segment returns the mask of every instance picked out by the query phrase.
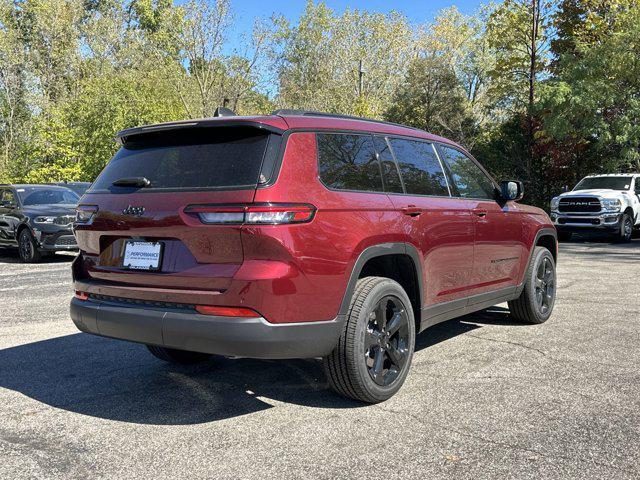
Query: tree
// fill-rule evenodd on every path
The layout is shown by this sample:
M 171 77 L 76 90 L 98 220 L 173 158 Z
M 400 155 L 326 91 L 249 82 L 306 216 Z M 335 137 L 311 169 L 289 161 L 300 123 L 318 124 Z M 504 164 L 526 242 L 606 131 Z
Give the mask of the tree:
M 489 81 L 489 73 L 493 67 L 495 59 L 489 46 L 484 23 L 486 19 L 486 8 L 481 9 L 475 16 L 467 16 L 460 13 L 456 7 L 450 7 L 439 13 L 434 22 L 420 37 L 418 44 L 419 52 L 424 56 L 432 55 L 440 57 L 452 67 L 458 79 L 465 91 L 467 98 L 471 105 L 486 107 L 486 91 Z M 483 115 L 479 108 L 476 114 Z
M 491 93 L 508 115 L 524 112 L 531 117 L 537 97 L 536 87 L 539 80 L 546 75 L 548 66 L 549 38 L 548 32 L 551 20 L 551 4 L 542 0 L 505 0 L 489 14 L 487 27 L 490 45 L 495 51 L 496 58 L 490 75 L 492 80 Z
M 474 119 L 470 112 L 468 99 L 465 94 L 465 89 L 458 79 L 452 66 L 443 58 L 432 56 L 425 58 L 414 59 L 409 68 L 404 83 L 399 87 L 389 108 L 385 114 L 385 118 L 391 121 L 414 126 L 436 134 L 446 136 L 468 146 L 472 146 L 476 135 Z
M 551 49 L 554 59 L 553 63 L 554 67 L 559 67 L 558 63 L 563 56 L 575 57 L 578 53 L 578 44 L 585 45 L 591 45 L 604 40 L 615 32 L 617 20 L 620 14 L 637 5 L 637 0 L 561 0 L 553 20 L 556 34 L 551 43 Z
M 377 117 L 381 117 L 390 102 L 396 87 L 400 82 L 415 51 L 412 31 L 405 17 L 396 13 L 385 15 L 347 9 L 339 16 L 322 2 L 315 4 L 309 0 L 305 10 L 295 26 L 282 17 L 274 19 L 276 28 L 272 56 L 279 86 L 277 102 L 280 106 Z M 360 69 L 361 64 L 364 71 L 361 78 Z
M 571 165 L 571 170 L 576 176 L 595 171 L 623 171 L 636 170 L 640 168 L 640 79 L 640 3 L 617 9 L 615 16 L 609 11 L 606 26 L 608 33 L 594 42 L 592 36 L 573 35 L 573 48 L 561 56 L 558 75 L 545 85 L 543 106 L 544 120 L 544 133 L 556 142 L 572 145 L 582 153 Z M 596 14 L 587 13 L 587 18 L 595 18 Z
M 551 19 L 552 3 L 541 0 L 505 0 L 494 9 L 489 16 L 487 28 L 491 47 L 495 49 L 496 59 L 491 74 L 490 94 L 498 107 L 504 110 L 503 119 L 508 121 L 514 117 L 521 117 L 520 122 L 526 130 L 527 145 L 523 168 L 523 179 L 529 190 L 539 190 L 537 173 L 541 168 L 541 159 L 536 156 L 536 103 L 538 99 L 538 84 L 548 73 L 549 32 Z
M 0 148 L 0 182 L 5 176 L 10 160 L 18 154 L 25 136 L 29 121 L 28 98 L 27 56 L 20 42 L 19 34 L 14 25 L 10 3 L 6 0 L 0 3 Z
M 227 106 L 235 110 L 246 109 L 252 113 L 264 103 L 264 99 L 255 96 L 255 89 L 260 84 L 262 75 L 258 68 L 265 57 L 268 39 L 271 33 L 259 22 L 255 23 L 252 37 L 242 42 L 248 47 L 242 52 L 224 53 L 223 48 L 227 39 L 227 32 L 233 19 L 229 0 L 191 0 L 182 7 L 183 21 L 175 26 L 179 29 L 174 33 L 180 46 L 178 63 L 186 68 L 175 77 L 177 89 L 188 117 L 201 116 L 211 116 L 218 106 Z
M 489 45 L 483 21 L 486 17 L 484 9 L 480 10 L 477 15 L 473 17 L 462 15 L 454 6 L 439 13 L 433 24 L 423 28 L 418 37 L 416 48 L 417 56 L 409 70 L 409 74 L 400 88 L 403 92 L 397 95 L 389 111 L 389 118 L 401 119 L 412 124 L 452 137 L 471 149 L 477 139 L 477 132 L 489 127 L 491 110 L 487 89 L 490 80 L 489 74 L 494 62 L 494 57 Z M 447 97 L 438 99 L 444 109 L 441 113 L 436 112 L 432 115 L 413 116 L 409 111 L 424 110 L 424 95 L 430 89 L 433 93 L 429 97 Z M 418 77 L 426 75 L 430 81 L 437 79 L 442 92 L 435 92 L 432 87 L 422 89 L 422 94 L 417 91 L 428 85 Z M 399 115 L 401 107 L 409 110 L 403 115 Z M 432 118 L 428 121 L 424 121 L 428 117 Z

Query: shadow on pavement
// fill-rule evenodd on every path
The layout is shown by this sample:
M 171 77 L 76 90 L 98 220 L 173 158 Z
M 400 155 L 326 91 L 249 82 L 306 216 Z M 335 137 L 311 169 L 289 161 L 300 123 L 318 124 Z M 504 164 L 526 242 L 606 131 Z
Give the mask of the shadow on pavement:
M 66 263 L 72 262 L 75 257 L 75 253 L 57 253 L 51 254 L 43 255 L 39 263 L 45 264 Z M 18 264 L 22 263 L 19 257 L 17 248 L 0 248 L 0 263 L 11 264 Z
M 560 243 L 560 254 L 569 253 L 578 257 L 583 256 L 597 257 L 602 260 L 607 261 L 637 262 L 640 258 L 640 239 L 634 239 L 627 243 L 618 243 L 612 242 L 610 238 L 599 236 L 591 236 L 582 235 L 573 237 L 570 241 Z
M 197 424 L 235 417 L 271 408 L 272 401 L 322 408 L 357 408 L 365 405 L 339 397 L 328 389 L 321 362 L 317 360 L 289 360 L 274 361 L 215 357 L 209 362 L 195 366 L 174 366 L 154 359 L 144 346 L 78 333 L 0 350 L 0 387 L 16 391 L 47 405 L 73 412 L 100 418 L 143 424 Z M 418 351 L 482 326 L 466 322 L 485 323 L 505 323 L 504 311 L 497 310 L 443 323 L 420 334 L 417 343 Z

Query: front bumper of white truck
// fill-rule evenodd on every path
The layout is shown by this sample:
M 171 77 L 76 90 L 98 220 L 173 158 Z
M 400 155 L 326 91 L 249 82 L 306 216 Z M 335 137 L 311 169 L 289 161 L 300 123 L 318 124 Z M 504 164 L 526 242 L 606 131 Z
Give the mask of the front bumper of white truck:
M 558 231 L 578 232 L 582 231 L 593 230 L 613 231 L 620 229 L 620 221 L 622 216 L 620 212 L 611 212 L 592 214 L 585 214 L 552 212 L 550 216 Z

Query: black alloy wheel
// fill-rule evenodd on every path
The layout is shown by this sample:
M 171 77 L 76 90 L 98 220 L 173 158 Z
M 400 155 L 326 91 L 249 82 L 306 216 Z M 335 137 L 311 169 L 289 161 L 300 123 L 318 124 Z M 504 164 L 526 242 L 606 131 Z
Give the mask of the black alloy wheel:
M 542 315 L 546 315 L 553 307 L 553 304 L 555 300 L 555 290 L 556 286 L 555 269 L 551 259 L 547 257 L 544 257 L 537 268 L 535 280 L 535 303 L 537 308 Z
M 24 262 L 29 263 L 34 263 L 40 261 L 41 255 L 37 248 L 35 240 L 31 234 L 28 229 L 23 229 L 20 233 L 18 241 L 20 259 Z
M 515 299 L 508 301 L 508 305 L 513 318 L 522 322 L 534 324 L 540 324 L 546 322 L 553 311 L 557 290 L 555 259 L 549 250 L 541 246 L 536 246 L 524 277 L 524 283 L 520 295 Z
M 412 303 L 403 287 L 391 278 L 370 276 L 359 279 L 354 290 L 341 334 L 334 349 L 324 360 L 325 371 L 331 388 L 341 395 L 366 403 L 378 403 L 390 398 L 401 388 L 408 374 L 415 346 L 416 322 Z
M 407 362 L 409 350 L 409 332 L 408 317 L 405 307 L 397 297 L 385 296 L 378 302 L 373 311 L 369 312 L 369 320 L 365 336 L 365 360 L 369 374 L 374 382 L 381 386 L 388 386 L 397 378 Z

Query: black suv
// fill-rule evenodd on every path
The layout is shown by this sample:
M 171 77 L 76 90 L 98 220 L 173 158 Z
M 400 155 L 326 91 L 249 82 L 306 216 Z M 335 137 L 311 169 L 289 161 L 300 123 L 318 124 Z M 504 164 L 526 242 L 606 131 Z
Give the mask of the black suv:
M 75 208 L 79 200 L 78 195 L 70 189 L 58 186 L 40 185 L 0 185 L 0 247 L 18 247 L 21 261 L 33 263 L 39 261 L 43 253 L 53 253 L 57 251 L 77 250 L 77 245 L 72 230 L 72 225 L 75 218 Z

